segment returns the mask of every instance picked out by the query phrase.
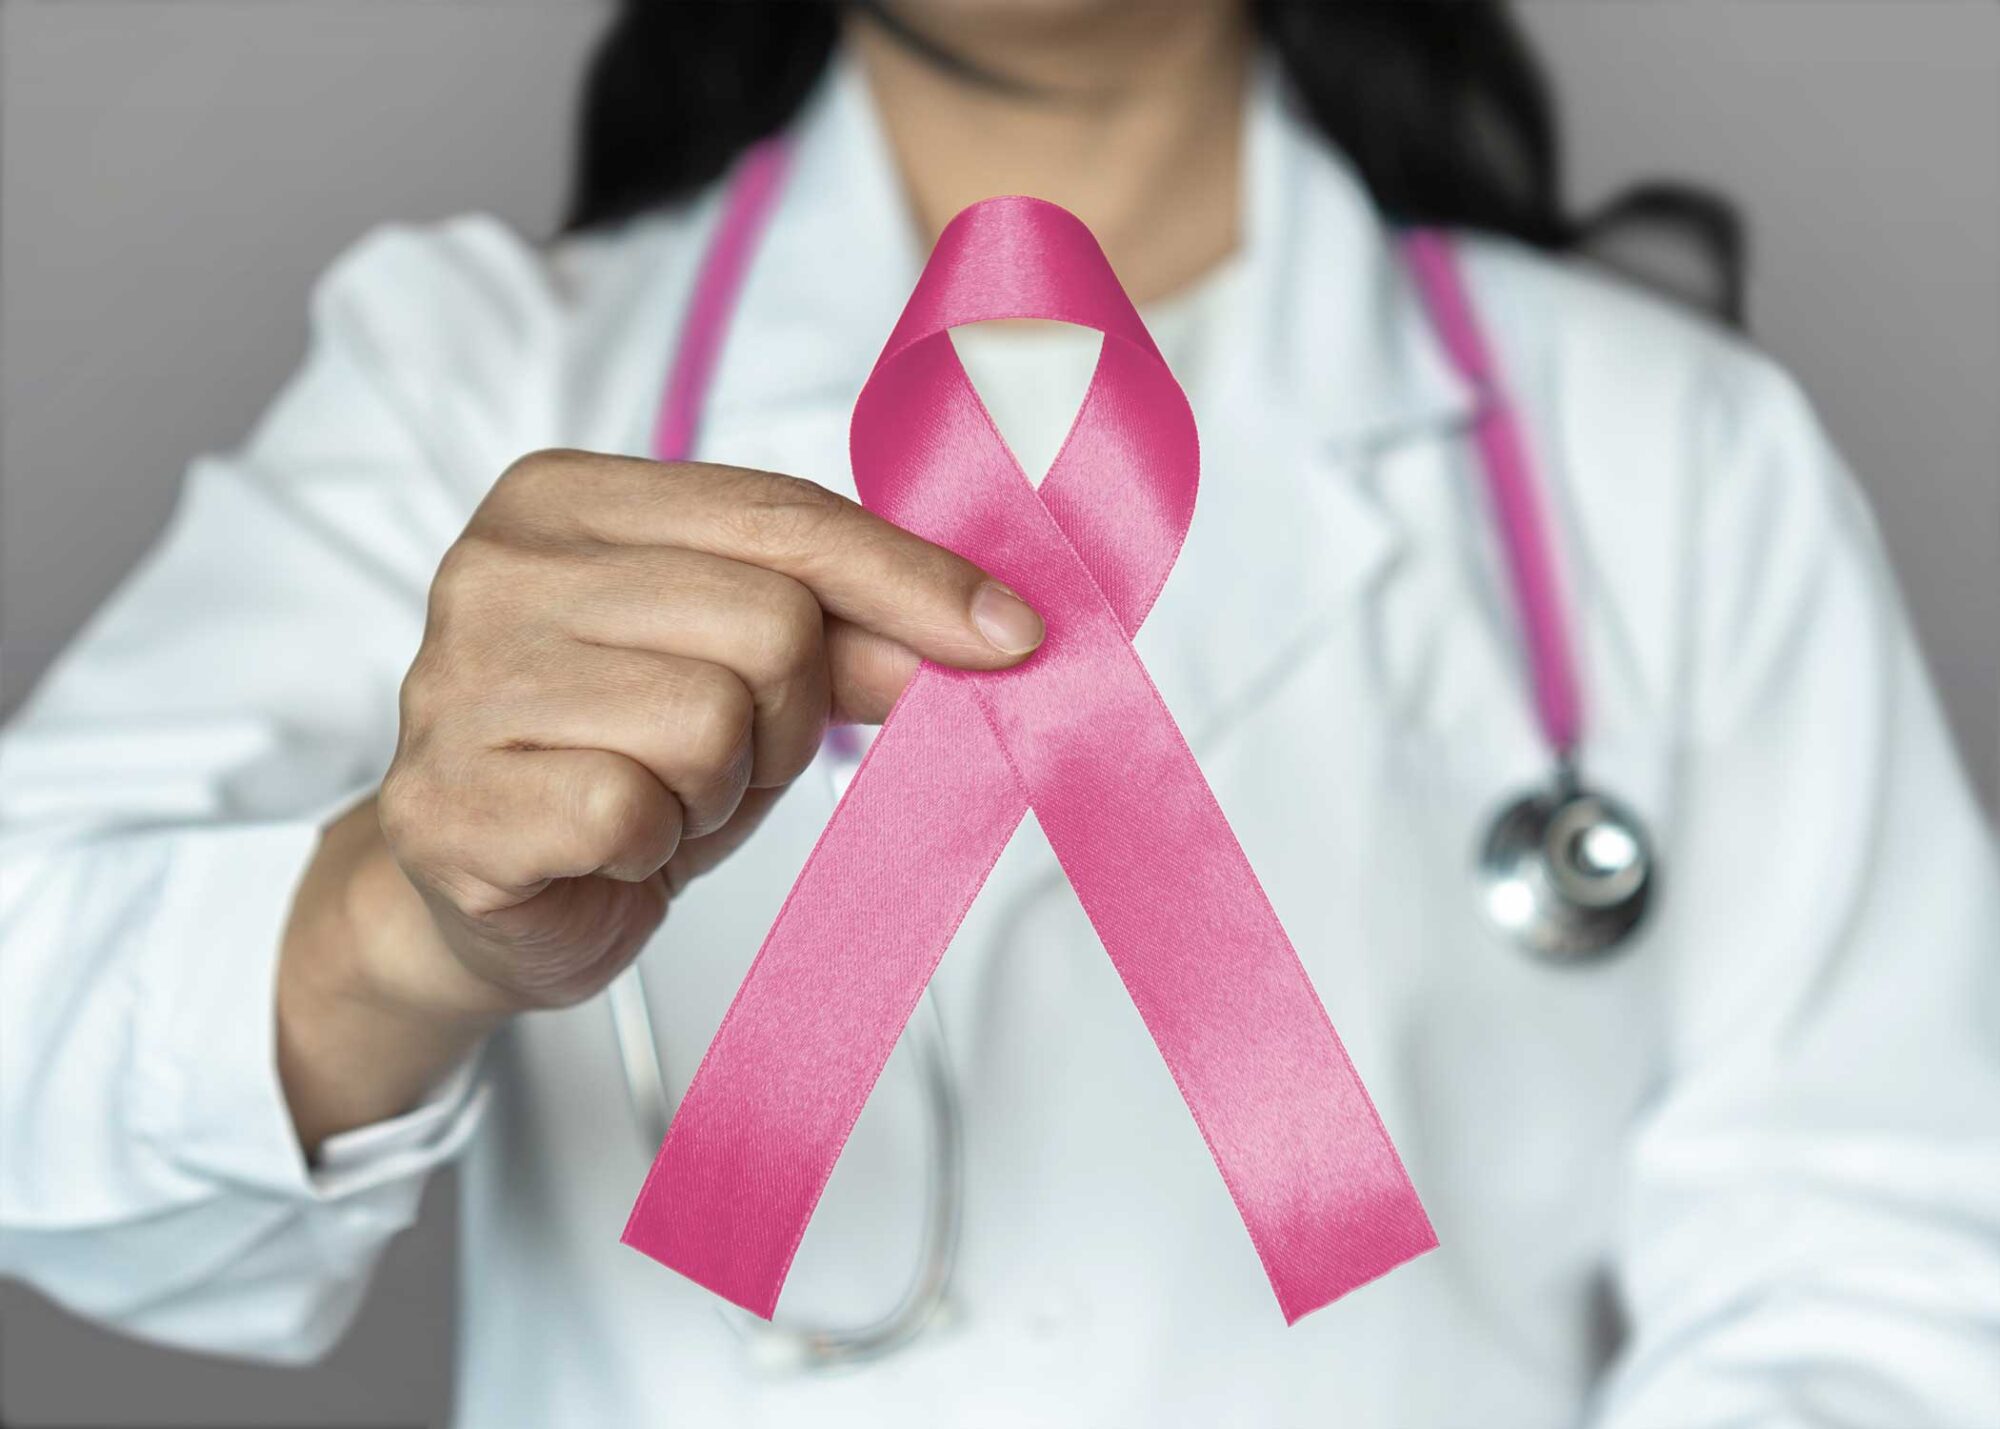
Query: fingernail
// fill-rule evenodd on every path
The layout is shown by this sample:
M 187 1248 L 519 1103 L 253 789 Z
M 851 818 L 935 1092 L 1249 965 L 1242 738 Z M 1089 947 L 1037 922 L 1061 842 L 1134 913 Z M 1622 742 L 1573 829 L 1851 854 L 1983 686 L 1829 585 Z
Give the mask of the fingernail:
M 979 586 L 971 605 L 972 620 L 988 642 L 1006 655 L 1021 655 L 1033 650 L 1042 642 L 1045 634 L 1045 624 L 1036 612 L 1005 586 L 990 581 Z

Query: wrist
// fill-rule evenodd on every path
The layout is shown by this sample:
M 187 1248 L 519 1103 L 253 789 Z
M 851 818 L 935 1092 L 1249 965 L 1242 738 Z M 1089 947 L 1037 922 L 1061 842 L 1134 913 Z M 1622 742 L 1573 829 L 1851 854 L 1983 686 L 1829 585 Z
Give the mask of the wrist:
M 329 825 L 299 894 L 287 943 L 287 959 L 296 963 L 293 980 L 317 1002 L 346 1004 L 397 1020 L 482 1035 L 517 1009 L 494 986 L 469 971 L 452 952 L 422 895 L 402 871 L 381 833 L 374 799 L 367 800 Z
M 300 1142 L 310 1156 L 329 1135 L 397 1115 L 413 1106 L 507 1017 L 489 988 L 482 993 L 446 947 L 419 895 L 397 867 L 378 831 L 372 799 L 329 825 L 295 899 L 278 962 L 275 1008 L 279 1070 Z

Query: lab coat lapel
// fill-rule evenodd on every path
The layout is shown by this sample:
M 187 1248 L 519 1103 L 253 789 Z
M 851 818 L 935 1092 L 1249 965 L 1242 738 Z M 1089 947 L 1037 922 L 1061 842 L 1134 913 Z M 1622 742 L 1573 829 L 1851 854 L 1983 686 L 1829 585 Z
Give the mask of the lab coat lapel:
M 848 459 L 847 426 L 854 402 L 921 269 L 924 255 L 863 79 L 850 63 L 838 61 L 796 125 L 792 169 L 740 297 L 704 413 L 698 445 L 703 458 L 802 475 L 849 496 L 856 494 Z
M 1415 438 L 1436 435 L 1468 420 L 1476 400 L 1444 357 L 1401 267 L 1390 236 L 1352 168 L 1294 115 L 1282 86 L 1267 71 L 1254 90 L 1246 139 L 1245 290 L 1218 338 L 1214 383 L 1194 394 L 1204 453 L 1202 487 L 1187 545 L 1138 646 L 1198 754 L 1241 721 L 1355 612 L 1363 589 L 1392 565 L 1405 534 L 1373 492 L 1372 480 L 1384 454 Z

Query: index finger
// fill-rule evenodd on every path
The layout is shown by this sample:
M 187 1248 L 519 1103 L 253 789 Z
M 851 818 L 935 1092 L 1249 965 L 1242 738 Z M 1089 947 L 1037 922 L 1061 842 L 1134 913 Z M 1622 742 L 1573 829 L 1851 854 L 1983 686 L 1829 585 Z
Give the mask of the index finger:
M 805 584 L 826 611 L 898 642 L 926 658 L 967 669 L 1003 668 L 1017 663 L 1041 644 L 1046 628 L 1032 608 L 970 561 L 899 528 L 844 497 L 803 479 L 751 469 L 702 463 L 666 463 L 576 454 L 584 468 L 570 471 L 568 509 L 594 538 L 608 542 L 676 546 L 772 569 Z

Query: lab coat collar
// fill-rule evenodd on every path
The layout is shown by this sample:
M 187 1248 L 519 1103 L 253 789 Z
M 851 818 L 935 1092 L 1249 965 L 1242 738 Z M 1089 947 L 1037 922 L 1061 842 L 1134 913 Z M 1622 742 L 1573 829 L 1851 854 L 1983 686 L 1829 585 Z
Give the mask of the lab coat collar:
M 1297 414 L 1303 421 L 1291 437 L 1318 452 L 1344 448 L 1467 419 L 1477 400 L 1444 357 L 1401 269 L 1389 233 L 1348 161 L 1323 141 L 1300 115 L 1272 63 L 1259 64 L 1246 127 L 1245 289 L 1230 330 L 1225 335 L 1228 406 Z M 887 142 L 858 66 L 840 57 L 796 124 L 794 167 L 745 289 L 708 409 L 715 424 L 749 413 L 766 423 L 796 409 L 849 408 L 919 274 L 924 256 Z
M 839 57 L 794 127 L 792 167 L 741 296 L 704 425 L 716 428 L 742 417 L 756 425 L 848 413 L 921 270 L 925 254 L 865 81 L 854 63 Z
M 1244 401 L 1261 391 L 1261 405 L 1299 414 L 1302 437 L 1319 451 L 1360 447 L 1468 420 L 1478 401 L 1444 353 L 1396 251 L 1394 238 L 1349 160 L 1314 131 L 1275 66 L 1269 59 L 1259 65 L 1247 121 L 1244 254 L 1250 279 L 1235 372 Z

